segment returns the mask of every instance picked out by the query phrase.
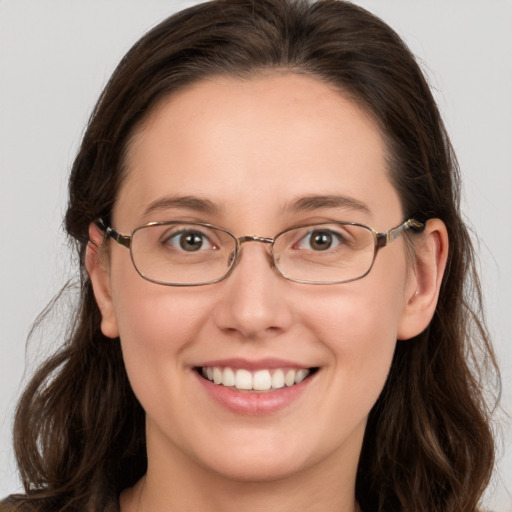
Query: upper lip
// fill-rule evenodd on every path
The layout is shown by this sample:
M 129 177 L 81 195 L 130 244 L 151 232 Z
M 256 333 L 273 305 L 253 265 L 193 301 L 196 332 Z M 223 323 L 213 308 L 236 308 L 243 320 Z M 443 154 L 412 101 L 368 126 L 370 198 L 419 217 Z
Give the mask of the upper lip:
M 228 358 L 226 359 L 211 360 L 200 363 L 194 366 L 201 368 L 204 367 L 229 367 L 235 369 L 243 369 L 252 370 L 269 369 L 288 368 L 292 369 L 311 368 L 311 364 L 304 364 L 297 362 L 288 360 L 272 358 L 267 358 L 255 360 L 250 360 L 242 358 Z

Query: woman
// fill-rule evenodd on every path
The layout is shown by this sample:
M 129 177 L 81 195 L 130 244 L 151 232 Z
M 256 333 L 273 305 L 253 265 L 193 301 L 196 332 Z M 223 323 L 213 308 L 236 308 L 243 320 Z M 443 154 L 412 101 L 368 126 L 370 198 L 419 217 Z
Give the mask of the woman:
M 201 4 L 168 19 L 144 36 L 123 59 L 97 104 L 72 170 L 66 228 L 77 243 L 82 269 L 82 292 L 79 317 L 69 343 L 39 370 L 20 401 L 15 426 L 16 450 L 27 496 L 8 499 L 7 510 L 247 510 L 475 511 L 492 470 L 494 448 L 477 363 L 468 355 L 481 350 L 493 363 L 493 355 L 479 311 L 480 300 L 470 241 L 458 209 L 458 178 L 456 162 L 432 96 L 415 60 L 391 29 L 365 11 L 345 2 L 232 1 Z

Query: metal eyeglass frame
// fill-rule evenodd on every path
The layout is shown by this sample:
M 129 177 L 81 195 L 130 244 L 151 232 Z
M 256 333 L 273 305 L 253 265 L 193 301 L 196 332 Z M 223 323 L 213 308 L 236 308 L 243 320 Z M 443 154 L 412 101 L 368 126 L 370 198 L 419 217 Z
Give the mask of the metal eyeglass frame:
M 151 222 L 135 228 L 130 235 L 123 235 L 106 224 L 100 217 L 95 223 L 100 230 L 104 232 L 106 240 L 110 238 L 130 251 L 130 256 L 135 269 L 141 277 L 151 282 L 167 286 L 200 286 L 219 282 L 227 278 L 237 265 L 241 251 L 241 245 L 246 242 L 258 242 L 271 245 L 270 254 L 272 258 L 273 267 L 286 279 L 296 283 L 323 285 L 340 284 L 361 279 L 371 271 L 378 251 L 395 240 L 405 231 L 409 229 L 420 231 L 425 227 L 424 223 L 411 218 L 386 232 L 378 232 L 369 226 L 355 222 L 329 221 L 336 224 L 358 226 L 366 229 L 371 232 L 374 240 L 374 255 L 368 270 L 360 276 L 354 278 L 338 281 L 314 281 L 293 279 L 283 274 L 275 262 L 272 251 L 275 240 L 283 234 L 291 230 L 308 226 L 325 225 L 326 222 L 292 226 L 278 233 L 272 238 L 249 235 L 238 237 L 226 229 L 211 224 L 198 222 L 186 222 L 186 224 L 211 228 L 224 232 L 233 238 L 236 243 L 235 251 L 231 259 L 228 271 L 221 277 L 210 281 L 195 283 L 171 283 L 150 278 L 142 273 L 138 268 L 133 257 L 132 248 L 132 239 L 136 231 L 151 226 L 178 223 L 174 221 Z

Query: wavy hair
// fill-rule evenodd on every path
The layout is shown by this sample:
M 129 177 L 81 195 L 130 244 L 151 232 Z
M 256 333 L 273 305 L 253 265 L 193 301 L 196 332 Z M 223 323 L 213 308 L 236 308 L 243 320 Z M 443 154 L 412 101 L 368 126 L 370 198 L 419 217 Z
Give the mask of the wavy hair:
M 74 330 L 60 350 L 41 366 L 22 395 L 17 410 L 14 428 L 15 450 L 26 495 L 12 497 L 3 503 L 7 510 L 62 511 L 117 511 L 119 492 L 135 483 L 146 471 L 144 412 L 131 390 L 124 367 L 119 343 L 106 338 L 101 332 L 99 312 L 84 265 L 90 223 L 100 216 L 108 221 L 125 173 L 124 159 L 132 137 L 140 124 L 162 99 L 191 84 L 211 76 L 224 75 L 248 78 L 273 69 L 306 74 L 330 85 L 363 108 L 377 123 L 387 145 L 390 177 L 400 197 L 404 216 L 424 221 L 434 217 L 443 220 L 449 232 L 450 254 L 436 311 L 428 328 L 413 340 L 399 341 L 385 388 L 370 414 L 357 473 L 356 497 L 364 512 L 475 512 L 493 469 L 494 449 L 486 391 L 486 375 L 499 375 L 483 318 L 481 295 L 471 241 L 459 209 L 460 180 L 457 163 L 442 121 L 428 85 L 410 50 L 390 27 L 364 9 L 340 0 L 219 0 L 194 6 L 166 19 L 141 38 L 121 61 L 94 108 L 71 172 L 65 225 L 79 255 L 81 290 Z

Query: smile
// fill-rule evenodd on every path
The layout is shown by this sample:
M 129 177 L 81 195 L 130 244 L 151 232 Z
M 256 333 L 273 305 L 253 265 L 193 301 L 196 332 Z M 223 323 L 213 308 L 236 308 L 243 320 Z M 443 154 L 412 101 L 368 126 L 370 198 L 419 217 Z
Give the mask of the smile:
M 268 391 L 280 389 L 286 387 L 291 387 L 302 382 L 316 370 L 315 368 L 302 368 L 292 369 L 288 368 L 262 369 L 255 371 L 250 371 L 247 369 L 233 369 L 229 367 L 207 366 L 198 369 L 202 377 L 215 384 L 221 386 L 229 387 L 241 391 Z

